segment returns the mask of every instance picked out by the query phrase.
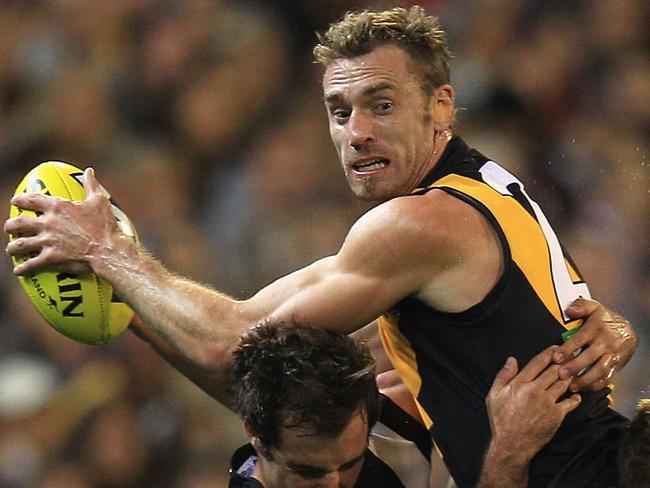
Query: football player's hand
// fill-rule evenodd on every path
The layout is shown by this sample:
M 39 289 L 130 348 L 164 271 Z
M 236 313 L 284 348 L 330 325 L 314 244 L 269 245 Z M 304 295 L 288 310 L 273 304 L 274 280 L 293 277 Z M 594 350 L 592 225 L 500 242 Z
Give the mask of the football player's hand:
M 498 449 L 505 453 L 521 457 L 520 462 L 529 461 L 554 435 L 566 415 L 578 406 L 581 399 L 577 393 L 559 401 L 571 383 L 571 379 L 561 379 L 559 375 L 560 365 L 553 364 L 552 357 L 557 346 L 551 346 L 536 356 L 519 372 L 516 358 L 510 357 L 496 376 L 486 400 L 492 433 L 491 449 Z
M 75 202 L 38 193 L 22 193 L 13 197 L 11 203 L 19 208 L 39 212 L 38 217 L 21 216 L 8 219 L 3 227 L 6 233 L 21 236 L 7 244 L 6 253 L 17 258 L 27 258 L 14 268 L 14 273 L 21 275 L 52 267 L 71 273 L 79 273 L 91 270 L 91 260 L 101 258 L 102 251 L 120 234 L 115 218 L 112 213 L 108 194 L 95 178 L 93 169 L 89 168 L 84 173 L 84 187 L 86 191 L 86 200 Z
M 638 345 L 638 336 L 629 322 L 619 314 L 609 310 L 597 301 L 578 298 L 567 310 L 567 315 L 574 319 L 584 318 L 585 322 L 578 331 L 556 350 L 553 356 L 554 363 L 563 365 L 558 374 L 562 379 L 573 378 L 570 388 L 572 392 L 583 391 L 597 391 L 607 386 L 616 371 L 620 370 L 631 358 Z

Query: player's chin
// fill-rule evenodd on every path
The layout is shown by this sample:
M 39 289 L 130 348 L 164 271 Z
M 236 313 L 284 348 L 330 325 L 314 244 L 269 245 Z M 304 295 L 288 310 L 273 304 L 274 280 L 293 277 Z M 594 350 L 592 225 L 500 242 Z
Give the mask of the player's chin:
M 366 180 L 355 179 L 349 181 L 350 188 L 356 197 L 362 200 L 370 202 L 381 202 L 401 195 L 393 189 L 386 187 L 376 180 L 370 178 Z
M 348 174 L 348 183 L 352 192 L 356 197 L 370 202 L 377 201 L 381 201 L 391 197 L 381 179 L 375 175 L 369 175 L 365 176 L 355 172 Z

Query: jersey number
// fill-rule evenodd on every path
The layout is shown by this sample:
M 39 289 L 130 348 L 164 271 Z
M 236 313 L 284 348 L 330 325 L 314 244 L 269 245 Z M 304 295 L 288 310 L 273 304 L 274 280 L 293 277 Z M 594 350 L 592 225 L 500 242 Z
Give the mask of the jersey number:
M 518 179 L 494 162 L 489 161 L 481 167 L 480 172 L 485 183 L 503 195 L 514 196 L 511 190 L 516 188 L 521 194 L 534 214 L 542 230 L 549 250 L 553 282 L 556 296 L 565 321 L 567 322 L 571 320 L 564 312 L 577 297 L 591 298 L 587 284 L 583 282 L 574 283 L 572 279 L 560 244 L 556 235 L 538 204 L 527 195 L 523 185 Z

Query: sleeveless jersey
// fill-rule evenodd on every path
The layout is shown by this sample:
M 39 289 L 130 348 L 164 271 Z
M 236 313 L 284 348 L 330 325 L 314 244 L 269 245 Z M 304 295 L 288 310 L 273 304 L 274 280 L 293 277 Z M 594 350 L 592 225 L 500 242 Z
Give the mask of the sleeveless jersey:
M 369 446 L 365 454 L 364 463 L 354 488 L 427 488 L 430 475 L 430 459 L 432 447 L 429 434 L 424 426 L 409 415 L 388 397 L 382 394 L 380 399 L 381 407 L 379 420 L 371 430 L 369 438 Z M 230 481 L 229 488 L 265 488 L 258 481 L 250 477 L 253 473 L 257 460 L 256 452 L 251 445 L 247 444 L 236 451 L 231 461 Z
M 589 297 L 589 291 L 567 253 L 563 249 L 539 206 L 528 196 L 522 183 L 500 166 L 466 145 L 456 136 L 449 143 L 440 161 L 409 199 L 435 189 L 447 192 L 479 210 L 490 223 L 500 240 L 505 270 L 496 285 L 481 302 L 461 313 L 441 312 L 412 297 L 403 299 L 379 321 L 380 335 L 389 357 L 418 402 L 422 414 L 451 474 L 459 488 L 474 487 L 478 480 L 483 456 L 489 444 L 490 432 L 485 399 L 496 374 L 509 356 L 515 356 L 522 367 L 535 355 L 552 344 L 561 344 L 561 333 L 580 324 L 569 320 L 562 311 L 578 296 Z M 583 394 L 581 405 L 567 417 L 555 436 L 534 459 L 530 467 L 529 487 L 566 486 L 605 486 L 617 475 L 611 466 L 616 458 L 591 460 L 591 451 L 602 450 L 601 442 L 615 447 L 618 429 L 626 420 L 608 407 L 608 389 L 600 392 Z M 576 474 L 577 469 L 580 475 L 576 484 L 561 484 Z M 602 485 L 590 481 L 599 478 L 604 480 Z

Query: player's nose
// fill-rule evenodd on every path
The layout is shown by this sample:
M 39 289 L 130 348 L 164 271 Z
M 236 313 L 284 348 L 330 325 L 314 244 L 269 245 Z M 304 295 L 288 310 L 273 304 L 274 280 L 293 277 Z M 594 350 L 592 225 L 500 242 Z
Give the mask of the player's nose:
M 348 122 L 347 126 L 349 133 L 350 146 L 351 146 L 355 149 L 359 149 L 362 147 L 375 141 L 374 127 L 371 118 L 362 112 L 353 111 Z

